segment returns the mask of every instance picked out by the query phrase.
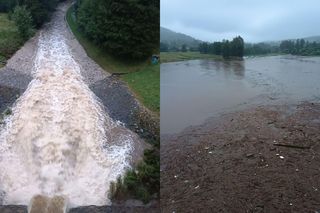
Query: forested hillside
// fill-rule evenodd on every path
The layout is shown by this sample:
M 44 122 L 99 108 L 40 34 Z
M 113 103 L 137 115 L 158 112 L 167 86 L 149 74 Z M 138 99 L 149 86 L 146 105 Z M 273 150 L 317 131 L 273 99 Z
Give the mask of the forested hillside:
M 171 51 L 178 51 L 183 49 L 196 50 L 197 50 L 199 45 L 202 41 L 196 39 L 190 36 L 180 33 L 178 33 L 163 27 L 160 27 L 160 47 L 162 52 Z

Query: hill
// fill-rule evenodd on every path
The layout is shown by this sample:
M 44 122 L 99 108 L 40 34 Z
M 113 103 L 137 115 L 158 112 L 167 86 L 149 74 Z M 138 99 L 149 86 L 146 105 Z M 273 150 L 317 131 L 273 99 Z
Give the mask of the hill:
M 304 38 L 305 40 L 311 42 L 315 42 L 320 43 L 320 36 L 310 36 L 312 37 L 308 37 Z
M 182 33 L 178 33 L 166 28 L 162 27 L 160 27 L 160 42 L 163 43 L 167 44 L 170 48 L 176 48 L 180 49 L 184 43 L 187 47 L 192 48 L 198 48 L 199 44 L 203 41 L 199 40 L 198 40 L 190 36 L 186 35 Z

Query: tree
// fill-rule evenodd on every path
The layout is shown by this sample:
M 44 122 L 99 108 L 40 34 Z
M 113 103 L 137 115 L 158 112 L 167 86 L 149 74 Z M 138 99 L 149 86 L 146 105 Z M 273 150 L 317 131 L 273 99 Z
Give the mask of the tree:
M 27 7 L 27 8 L 31 13 L 33 20 L 34 25 L 38 28 L 40 28 L 44 22 L 48 21 L 49 17 L 48 10 L 46 9 L 44 4 L 42 4 L 41 0 L 26 0 L 25 3 Z
M 209 44 L 206 42 L 201 43 L 199 45 L 199 49 L 200 53 L 205 54 L 207 54 L 209 49 Z
M 183 44 L 181 50 L 183 52 L 187 52 L 187 45 L 185 44 Z
M 294 49 L 294 41 L 286 40 L 282 41 L 280 44 L 280 48 L 281 52 L 286 53 L 292 53 Z
M 166 43 L 160 42 L 160 52 L 168 52 L 169 48 L 168 49 L 168 44 Z
M 159 27 L 160 23 L 159 18 L 159 13 L 160 7 L 159 0 L 96 0 L 82 0 L 78 8 L 77 15 L 79 25 L 82 31 L 91 39 L 96 43 L 102 44 L 103 47 L 112 54 L 125 58 L 143 59 L 150 55 L 154 50 L 159 48 L 160 39 L 159 38 L 160 31 Z
M 22 0 L 0 0 L 0 12 L 8 12 L 14 9 L 16 5 L 21 4 L 22 2 Z
M 230 42 L 228 40 L 224 40 L 222 43 L 222 54 L 223 58 L 227 58 L 230 57 Z
M 244 51 L 244 40 L 239 36 L 237 37 L 236 37 L 231 41 L 230 46 L 230 55 L 232 56 L 243 57 Z
M 33 31 L 32 22 L 32 18 L 30 13 L 26 8 L 25 6 L 18 6 L 14 9 L 13 18 L 13 19 L 18 29 L 19 33 L 23 39 L 27 39 L 32 35 Z
M 220 42 L 214 42 L 213 45 L 213 54 L 217 55 L 221 55 L 222 43 Z

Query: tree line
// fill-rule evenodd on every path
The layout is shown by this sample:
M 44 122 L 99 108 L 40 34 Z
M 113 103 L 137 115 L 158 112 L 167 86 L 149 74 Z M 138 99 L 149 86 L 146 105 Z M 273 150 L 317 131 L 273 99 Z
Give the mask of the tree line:
M 199 44 L 199 49 L 200 53 L 205 54 L 210 54 L 221 55 L 225 58 L 234 57 L 240 57 L 242 58 L 244 54 L 244 42 L 243 37 L 239 36 L 234 38 L 233 39 L 232 41 L 226 40 L 221 41 L 223 42 L 215 42 L 211 43 L 205 42 Z
M 283 53 L 297 55 L 306 55 L 304 56 L 313 55 L 320 55 L 320 43 L 314 42 L 305 41 L 304 39 L 299 39 L 295 40 L 285 40 L 280 43 L 280 51 Z
M 38 28 L 42 26 L 42 24 L 49 20 L 50 15 L 55 9 L 58 3 L 65 0 L 0 0 L 0 12 L 13 12 L 15 7 L 19 6 L 23 6 L 27 8 L 25 9 L 30 12 L 30 14 L 32 17 L 33 25 Z
M 107 51 L 116 56 L 127 59 L 144 59 L 149 56 L 154 52 L 159 50 L 159 29 L 160 22 L 159 17 L 160 5 L 159 0 L 77 0 L 74 8 L 75 10 L 75 14 L 79 28 L 85 35 L 87 37 Z
M 250 44 L 252 43 L 245 44 L 244 53 L 244 55 L 250 56 L 253 55 L 262 55 L 275 53 L 279 53 L 279 45 L 272 44 L 261 42 L 260 43 Z
M 310 42 L 303 39 L 298 39 L 294 40 L 284 40 L 279 43 L 267 43 L 247 44 L 245 45 L 245 49 L 244 51 L 245 55 L 254 55 L 273 54 L 277 54 L 281 53 L 283 54 L 302 55 L 307 56 L 316 55 L 320 55 L 320 43 L 314 42 Z
M 23 39 L 29 38 L 33 33 L 35 28 L 40 28 L 43 24 L 49 20 L 50 16 L 55 9 L 59 2 L 63 1 L 65 0 L 0 0 L 0 12 L 4 12 L 8 13 L 10 18 L 14 20 L 18 28 L 19 33 Z

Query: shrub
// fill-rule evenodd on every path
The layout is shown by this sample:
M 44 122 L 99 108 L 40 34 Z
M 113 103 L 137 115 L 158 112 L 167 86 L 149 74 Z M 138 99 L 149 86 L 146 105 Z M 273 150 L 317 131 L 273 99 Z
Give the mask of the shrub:
M 13 13 L 13 17 L 12 17 L 18 29 L 20 36 L 24 39 L 28 39 L 33 33 L 32 21 L 32 17 L 30 13 L 26 8 L 25 6 L 16 6 Z
M 149 202 L 154 194 L 157 194 L 159 197 L 160 179 L 160 163 L 159 150 L 155 144 L 154 148 L 150 150 L 146 150 L 144 154 L 144 158 L 142 162 L 138 165 L 136 170 L 132 169 L 128 170 L 124 176 L 125 177 L 118 177 L 117 181 L 111 183 L 110 190 L 110 195 L 112 199 L 116 199 L 120 200 L 129 197 L 131 197 L 142 200 L 145 203 Z

